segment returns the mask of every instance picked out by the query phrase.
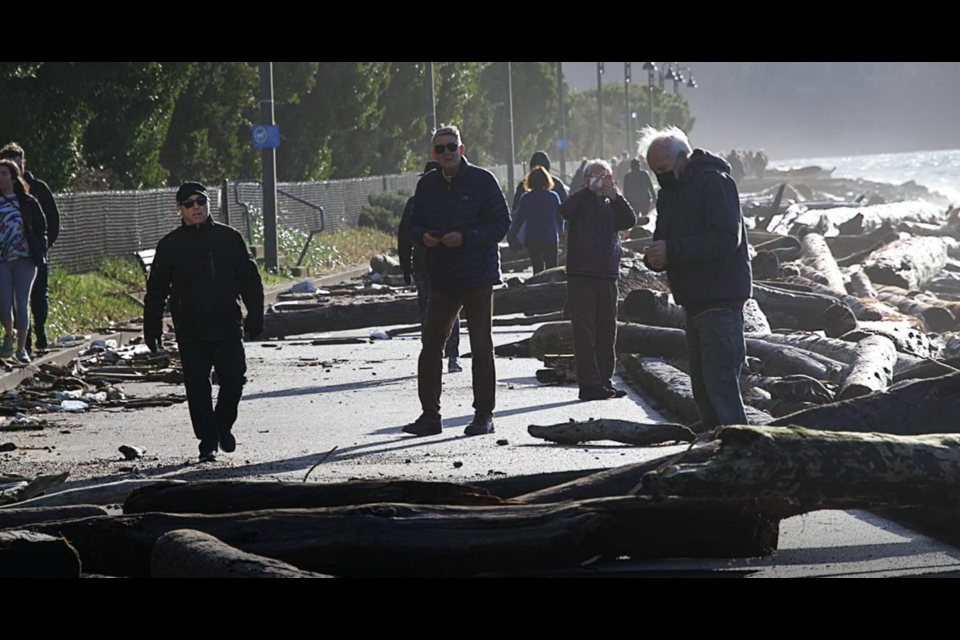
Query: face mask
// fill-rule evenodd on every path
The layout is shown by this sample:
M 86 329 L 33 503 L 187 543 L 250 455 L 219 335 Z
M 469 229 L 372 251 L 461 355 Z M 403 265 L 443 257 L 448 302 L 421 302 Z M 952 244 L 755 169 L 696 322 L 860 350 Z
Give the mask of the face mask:
M 680 180 L 677 177 L 674 171 L 669 171 L 667 172 L 655 174 L 662 189 L 669 191 L 673 191 L 679 188 L 680 184 Z

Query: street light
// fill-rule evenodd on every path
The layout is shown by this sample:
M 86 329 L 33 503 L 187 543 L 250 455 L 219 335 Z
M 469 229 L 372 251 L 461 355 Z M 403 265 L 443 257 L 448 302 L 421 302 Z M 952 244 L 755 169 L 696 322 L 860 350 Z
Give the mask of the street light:
M 597 62 L 598 95 L 599 131 L 599 158 L 605 158 L 605 149 L 604 130 L 605 126 L 604 121 L 603 96 L 603 88 L 604 62 Z
M 655 88 L 654 90 L 655 77 L 658 69 L 655 62 L 645 62 L 643 69 L 648 72 L 649 104 L 650 102 L 650 116 L 649 123 L 651 127 L 655 126 L 654 94 Z
M 630 62 L 624 62 L 624 69 L 625 95 L 625 111 L 627 123 L 627 148 L 632 155 L 633 144 L 632 140 L 633 134 L 633 125 L 631 117 L 630 94 L 630 87 L 632 79 L 632 71 Z
M 690 88 L 699 88 L 693 76 L 691 68 L 686 67 L 677 71 L 673 78 L 674 84 L 674 94 L 679 94 L 679 85 L 684 84 Z M 686 79 L 684 79 L 683 74 L 686 74 Z
M 668 78 L 674 81 L 675 83 L 679 81 L 679 75 L 680 67 L 678 62 L 665 62 L 660 70 L 659 79 L 659 85 L 661 90 L 665 90 L 665 80 Z

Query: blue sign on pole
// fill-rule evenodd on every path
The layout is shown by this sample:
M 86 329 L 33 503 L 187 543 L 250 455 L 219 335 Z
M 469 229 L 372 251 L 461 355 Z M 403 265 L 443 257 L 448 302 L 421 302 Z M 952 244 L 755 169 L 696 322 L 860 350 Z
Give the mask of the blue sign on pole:
M 252 127 L 252 139 L 254 148 L 263 149 L 279 148 L 280 144 L 280 129 L 278 125 L 256 125 Z
M 565 152 L 569 150 L 569 140 L 560 138 L 556 140 L 556 150 L 559 151 Z

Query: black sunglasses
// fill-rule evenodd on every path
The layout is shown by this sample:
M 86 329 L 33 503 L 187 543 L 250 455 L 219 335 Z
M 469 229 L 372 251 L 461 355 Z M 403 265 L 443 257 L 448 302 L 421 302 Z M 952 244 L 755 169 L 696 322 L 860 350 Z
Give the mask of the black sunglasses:
M 191 208 L 197 205 L 201 206 L 206 206 L 208 202 L 208 198 L 204 197 L 200 197 L 194 200 L 190 200 L 190 199 L 180 202 L 181 206 L 187 208 Z
M 446 152 L 454 153 L 459 151 L 460 145 L 456 143 L 451 143 L 444 144 L 439 144 L 435 146 L 434 150 L 437 155 L 441 155 Z

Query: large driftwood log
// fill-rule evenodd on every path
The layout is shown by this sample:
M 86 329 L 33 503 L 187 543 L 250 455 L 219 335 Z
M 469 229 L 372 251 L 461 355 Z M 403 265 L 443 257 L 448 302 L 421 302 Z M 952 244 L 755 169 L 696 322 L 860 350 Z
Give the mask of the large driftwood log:
M 863 299 L 843 293 L 838 293 L 829 287 L 802 277 L 788 277 L 784 283 L 804 287 L 808 292 L 833 298 L 841 302 L 851 310 L 858 321 L 908 320 L 908 318 L 900 313 L 894 308 L 875 300 Z
M 849 341 L 838 339 L 821 337 L 815 334 L 803 333 L 793 333 L 789 334 L 772 334 L 761 339 L 768 344 L 797 349 L 818 354 L 831 360 L 851 366 L 857 359 L 855 344 Z M 922 359 L 908 354 L 900 353 L 895 368 L 895 374 L 900 374 L 921 366 L 926 362 Z
M 921 298 L 911 297 L 909 291 L 897 287 L 881 286 L 877 292 L 877 299 L 887 303 L 897 308 L 903 313 L 921 319 L 929 331 L 939 333 L 955 330 L 958 325 L 957 320 L 949 310 L 940 306 L 935 306 Z
M 32 578 L 55 579 L 80 579 L 81 563 L 75 550 L 64 540 L 56 536 L 23 531 L 0 532 L 0 579 L 17 579 Z
M 7 509 L 47 508 L 76 506 L 81 505 L 94 505 L 103 506 L 121 504 L 136 490 L 158 484 L 158 480 L 134 480 L 87 487 L 55 493 L 5 507 L 0 507 L 0 515 Z M 170 479 L 161 481 L 163 485 L 185 484 L 185 482 Z
M 553 505 L 511 505 L 492 507 L 422 507 L 388 504 L 333 509 L 273 511 L 213 516 L 150 514 L 63 522 L 35 527 L 37 532 L 58 531 L 79 551 L 85 571 L 106 575 L 145 577 L 150 573 L 150 555 L 157 540 L 171 531 L 187 529 L 203 532 L 245 552 L 283 561 L 308 571 L 345 577 L 469 577 L 484 573 L 571 567 L 595 557 L 755 557 L 767 555 L 776 549 L 779 519 L 749 506 L 757 503 L 686 500 L 651 500 L 643 497 L 610 499 Z
M 874 432 L 908 436 L 940 433 L 945 434 L 960 433 L 960 422 L 955 418 L 960 412 L 960 372 L 943 377 L 899 384 L 882 393 L 807 410 L 775 421 L 772 426 L 788 427 L 793 426 L 826 431 L 840 431 L 865 433 Z
M 900 235 L 896 233 L 892 232 L 885 235 L 875 244 L 861 251 L 837 260 L 838 265 L 842 268 L 848 268 L 860 265 L 868 260 L 873 254 L 887 246 L 896 242 L 900 239 Z
M 542 491 L 607 471 L 609 469 L 585 469 L 581 470 L 568 470 L 520 476 L 507 476 L 490 479 L 467 482 L 468 486 L 483 490 L 505 500 L 513 500 L 520 496 Z M 607 497 L 627 494 L 625 492 L 613 492 L 589 497 Z
M 912 237 L 894 243 L 874 253 L 863 269 L 875 284 L 891 285 L 912 290 L 923 290 L 944 268 L 948 259 L 948 244 L 939 238 L 922 238 Z
M 955 507 L 960 499 L 960 437 L 944 435 L 917 437 L 900 437 L 878 434 L 830 434 L 802 429 L 733 427 L 721 429 L 712 447 L 716 458 L 706 463 L 686 464 L 682 462 L 644 477 L 643 493 L 654 496 L 693 496 L 697 497 L 779 499 L 795 501 L 804 512 L 825 509 L 847 509 L 893 506 L 941 505 Z
M 666 424 L 643 424 L 620 420 L 608 419 L 602 419 L 583 422 L 571 422 L 548 426 L 531 425 L 527 431 L 532 437 L 563 445 L 574 445 L 587 442 L 610 441 L 640 447 L 647 447 L 671 443 L 691 443 L 697 437 L 692 431 L 682 425 Z
M 212 536 L 196 531 L 183 530 L 172 532 L 161 537 L 154 546 L 151 557 L 151 579 L 279 579 L 328 578 L 332 577 L 303 571 L 282 562 L 242 552 L 221 542 Z
M 764 374 L 773 377 L 782 377 L 792 375 L 806 375 L 819 380 L 838 382 L 845 372 L 845 366 L 827 357 L 793 348 L 785 348 L 762 339 L 747 339 L 747 355 L 763 360 Z M 621 354 L 631 353 L 654 358 L 673 358 L 684 356 L 687 350 L 685 333 L 680 330 L 621 323 L 618 332 L 617 352 Z M 574 353 L 571 326 L 568 322 L 541 326 L 531 340 L 531 354 L 539 359 L 552 354 L 570 354 Z
M 639 289 L 629 293 L 623 304 L 623 312 L 626 317 L 625 320 L 649 326 L 680 329 L 686 324 L 686 312 L 681 306 L 677 305 L 671 294 L 664 292 Z M 748 299 L 744 305 L 744 312 L 745 332 L 753 334 L 766 334 L 771 332 L 770 323 L 754 299 Z
M 910 367 L 915 360 L 929 358 L 936 354 L 936 349 L 932 344 L 928 335 L 911 323 L 907 322 L 864 322 L 859 324 L 858 330 L 840 337 L 846 341 L 858 342 L 867 335 L 876 335 L 883 336 L 891 340 L 899 353 L 903 354 L 903 358 L 909 358 Z M 905 366 L 901 365 L 898 372 Z
M 415 298 L 388 301 L 330 305 L 324 308 L 306 311 L 270 314 L 265 314 L 265 330 L 262 339 L 384 326 L 411 324 L 418 321 L 418 306 Z M 494 313 L 501 316 L 526 313 L 537 314 L 557 312 L 564 308 L 567 298 L 566 284 L 544 284 L 497 290 L 494 295 Z
M 48 508 L 10 509 L 0 511 L 0 531 L 5 530 L 19 529 L 33 525 L 64 520 L 71 520 L 108 515 L 107 511 L 101 507 L 91 506 L 72 506 L 74 507 Z
M 635 383 L 657 402 L 691 428 L 696 433 L 701 434 L 704 430 L 700 422 L 700 415 L 694 398 L 690 376 L 662 360 L 638 357 L 632 354 L 623 354 L 621 361 Z M 767 424 L 773 420 L 770 415 L 750 407 L 746 407 L 746 417 L 751 424 Z
M 825 330 L 834 335 L 842 335 L 856 328 L 857 322 L 855 315 L 850 309 L 834 298 L 817 294 L 789 291 L 769 285 L 754 284 L 754 297 L 765 314 L 785 314 L 796 318 L 799 324 L 798 328 L 805 331 L 818 331 Z
M 849 292 L 857 298 L 866 299 L 877 299 L 877 290 L 866 274 L 860 269 L 856 269 L 849 272 L 850 285 Z
M 784 403 L 796 404 L 801 403 L 809 403 L 817 405 L 832 404 L 835 400 L 835 393 L 822 382 L 806 376 L 789 376 L 781 378 L 766 377 L 749 374 L 744 376 L 741 383 L 744 388 L 761 389 L 769 393 L 772 399 Z
M 843 235 L 826 238 L 827 243 L 836 259 L 840 260 L 867 251 L 873 252 L 878 250 L 877 245 L 882 243 L 889 244 L 895 241 L 900 237 L 889 224 L 884 226 L 866 235 Z
M 66 482 L 70 475 L 68 472 L 63 474 L 46 476 L 39 476 L 29 482 L 24 486 L 9 490 L 0 492 L 0 510 L 5 505 L 16 505 L 18 509 L 24 507 L 27 502 L 45 493 L 61 486 Z
M 882 336 L 871 336 L 860 341 L 855 348 L 855 359 L 842 385 L 838 396 L 838 400 L 849 400 L 885 390 L 892 384 L 894 373 L 894 368 L 898 358 L 896 349 L 892 341 Z
M 828 288 L 838 295 L 846 295 L 846 290 L 843 275 L 824 237 L 816 233 L 808 233 L 802 236 L 802 261 L 819 273 L 825 278 Z
M 221 514 L 282 509 L 314 509 L 385 503 L 479 506 L 501 504 L 502 500 L 482 490 L 464 485 L 410 481 L 363 481 L 329 484 L 284 483 L 241 481 L 211 481 L 198 483 L 167 485 L 159 484 L 136 491 L 124 503 L 124 513 L 129 515 L 156 512 L 170 513 Z

